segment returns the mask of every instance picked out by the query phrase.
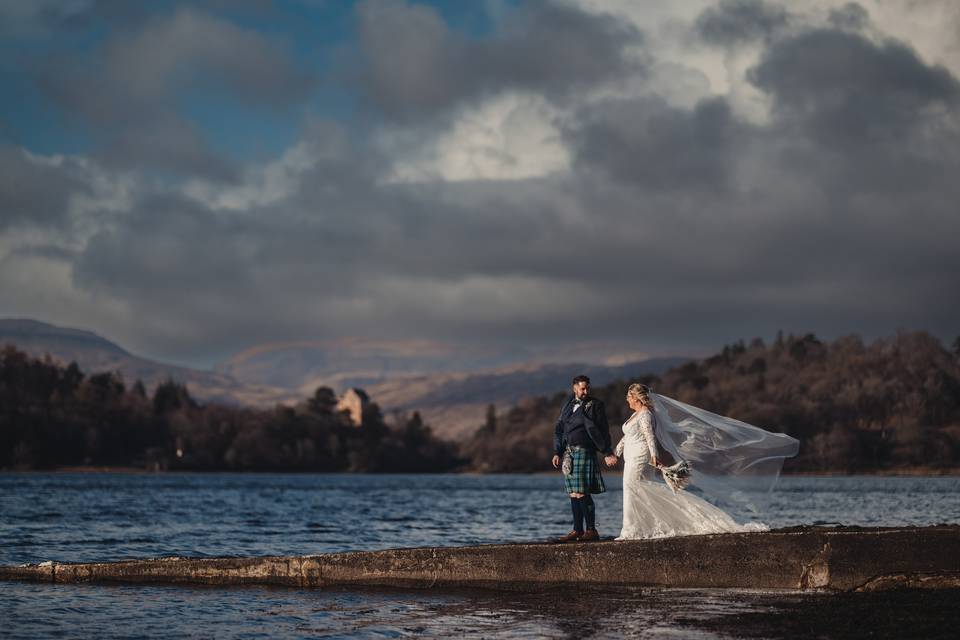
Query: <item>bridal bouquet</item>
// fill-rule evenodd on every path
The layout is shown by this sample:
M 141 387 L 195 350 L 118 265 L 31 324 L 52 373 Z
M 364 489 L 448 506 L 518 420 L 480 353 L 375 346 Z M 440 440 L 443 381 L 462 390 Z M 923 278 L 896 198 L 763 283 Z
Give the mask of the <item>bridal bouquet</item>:
M 660 467 L 665 483 L 669 486 L 674 493 L 685 488 L 691 482 L 691 467 L 687 461 L 681 461 L 669 467 Z

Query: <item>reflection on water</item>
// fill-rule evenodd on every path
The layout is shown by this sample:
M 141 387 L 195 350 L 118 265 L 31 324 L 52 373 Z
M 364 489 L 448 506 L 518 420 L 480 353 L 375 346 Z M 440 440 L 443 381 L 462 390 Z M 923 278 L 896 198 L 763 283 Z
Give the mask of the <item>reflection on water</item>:
M 266 588 L 211 588 L 155 586 L 34 585 L 18 584 L 0 592 L 0 604 L 10 613 L 11 631 L 20 636 L 43 638 L 78 637 L 185 636 L 229 638 L 252 637 L 389 638 L 398 637 L 525 638 L 548 637 L 571 638 L 637 637 L 720 638 L 719 634 L 695 628 L 698 621 L 763 609 L 764 593 L 619 589 L 551 590 L 539 593 L 456 591 L 450 593 L 372 590 L 351 592 Z
M 0 637 L 61 638 L 197 637 L 202 638 L 357 638 L 452 637 L 466 640 L 484 638 L 665 638 L 715 639 L 737 637 L 842 640 L 867 637 L 916 637 L 953 640 L 960 621 L 959 590 L 924 591 L 920 590 L 844 594 L 767 591 L 620 589 L 554 589 L 536 593 L 476 591 L 357 590 L 331 591 L 253 587 L 126 586 L 9 584 L 0 586 Z

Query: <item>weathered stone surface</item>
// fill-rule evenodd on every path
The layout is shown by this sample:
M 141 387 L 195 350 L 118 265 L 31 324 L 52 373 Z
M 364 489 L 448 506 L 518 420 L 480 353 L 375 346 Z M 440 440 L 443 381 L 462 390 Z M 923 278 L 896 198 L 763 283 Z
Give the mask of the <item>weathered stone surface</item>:
M 96 582 L 238 584 L 266 584 L 313 587 L 352 586 L 431 587 L 461 587 L 507 589 L 534 589 L 571 584 L 622 585 L 688 588 L 726 588 L 872 590 L 909 586 L 956 587 L 960 576 L 960 526 L 886 528 L 800 528 L 758 533 L 723 534 L 640 541 L 565 544 L 517 544 L 440 548 L 421 548 L 285 557 L 235 558 L 170 558 L 101 563 L 49 563 L 0 568 L 0 579 L 60 582 Z
M 937 573 L 894 574 L 875 577 L 855 590 L 859 592 L 885 591 L 893 589 L 960 589 L 960 571 L 948 571 Z

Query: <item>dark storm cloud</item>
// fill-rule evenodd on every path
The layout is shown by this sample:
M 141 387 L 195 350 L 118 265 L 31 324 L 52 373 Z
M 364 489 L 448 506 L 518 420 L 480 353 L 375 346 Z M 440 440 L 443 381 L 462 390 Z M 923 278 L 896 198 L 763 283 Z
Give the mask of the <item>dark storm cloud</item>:
M 955 79 L 896 43 L 874 43 L 842 31 L 816 30 L 772 40 L 750 78 L 775 106 L 769 124 L 751 125 L 736 118 L 724 98 L 711 98 L 686 109 L 652 98 L 598 100 L 564 120 L 564 137 L 574 157 L 573 172 L 522 181 L 404 184 L 385 182 L 392 159 L 333 125 L 312 127 L 303 143 L 314 161 L 283 199 L 241 211 L 217 211 L 185 198 L 143 200 L 129 219 L 94 237 L 75 265 L 77 285 L 128 302 L 151 323 L 153 350 L 184 353 L 198 347 L 220 354 L 251 341 L 297 336 L 366 335 L 563 343 L 573 333 L 643 345 L 697 341 L 708 344 L 784 330 L 884 334 L 903 324 L 948 333 L 960 311 L 955 295 L 960 264 L 952 239 L 960 235 L 960 222 L 954 212 L 960 189 L 948 176 L 957 172 L 959 145 L 949 126 L 957 116 Z M 815 51 L 832 49 L 831 65 Z
M 137 124 L 147 121 L 158 112 L 167 112 L 175 107 L 180 91 L 192 88 L 224 89 L 247 104 L 270 106 L 285 106 L 305 96 L 312 87 L 309 77 L 296 70 L 282 46 L 258 33 L 196 10 L 184 8 L 169 16 L 154 17 L 135 30 L 118 32 L 86 56 L 57 57 L 43 67 L 41 78 L 71 112 L 99 125 Z
M 640 31 L 610 16 L 589 14 L 568 6 L 544 2 L 534 2 L 512 11 L 492 36 L 476 40 L 451 29 L 432 7 L 392 0 L 364 2 L 358 9 L 360 43 L 362 60 L 356 72 L 360 91 L 381 113 L 389 117 L 427 117 L 469 100 L 508 90 L 530 90 L 556 97 L 604 81 L 642 71 L 643 64 L 628 57 L 627 48 L 642 42 Z
M 50 262 L 58 262 L 72 264 L 75 260 L 77 256 L 77 252 L 65 248 L 54 244 L 29 244 L 13 249 L 7 257 L 7 259 L 26 257 L 28 258 L 35 257 L 44 259 Z
M 960 94 L 960 85 L 947 69 L 928 65 L 919 59 L 915 51 L 902 43 L 891 41 L 877 45 L 861 35 L 820 28 L 778 42 L 767 50 L 760 63 L 749 74 L 751 81 L 774 98 L 776 111 L 789 117 L 796 115 L 809 119 L 812 133 L 824 140 L 853 138 L 863 141 L 880 128 L 893 129 L 893 133 L 900 133 L 922 123 L 931 108 L 954 107 Z
M 774 132 L 799 137 L 805 148 L 798 145 L 794 158 L 800 168 L 833 173 L 834 177 L 824 179 L 840 191 L 936 189 L 943 183 L 943 172 L 957 166 L 957 154 L 951 146 L 957 142 L 956 112 L 960 101 L 960 84 L 946 68 L 927 65 L 907 46 L 894 40 L 877 44 L 858 34 L 821 28 L 779 41 L 768 49 L 757 66 L 749 72 L 749 79 L 773 99 Z
M 429 7 L 378 2 L 360 8 L 368 63 L 363 88 L 390 117 L 440 113 L 504 89 L 525 88 L 569 108 L 559 120 L 572 169 L 526 180 L 395 183 L 388 176 L 409 149 L 385 149 L 337 124 L 313 123 L 289 159 L 237 181 L 236 206 L 206 204 L 168 185 L 141 185 L 129 210 L 104 223 L 78 252 L 45 248 L 32 254 L 72 263 L 74 283 L 81 292 L 125 304 L 141 322 L 142 346 L 157 354 L 221 355 L 258 341 L 355 335 L 559 344 L 598 337 L 644 348 L 694 344 L 710 348 L 732 339 L 792 331 L 888 333 L 900 325 L 956 333 L 960 223 L 955 203 L 960 200 L 957 80 L 946 70 L 926 63 L 903 43 L 870 40 L 844 28 L 783 31 L 776 25 L 760 39 L 764 50 L 749 79 L 773 107 L 768 121 L 748 123 L 723 96 L 705 99 L 687 108 L 654 96 L 609 98 L 595 94 L 574 108 L 556 96 L 601 79 L 636 73 L 623 48 L 640 40 L 571 10 L 539 3 L 521 11 L 516 26 L 503 25 L 488 38 L 472 40 L 452 31 Z M 56 222 L 83 186 L 21 156 L 0 154 L 1 176 L 24 174 L 24 203 L 48 212 L 19 214 Z M 202 148 L 178 158 L 185 139 L 164 152 L 168 166 L 192 167 Z M 558 48 L 571 41 L 596 54 L 564 58 Z M 452 61 L 469 62 L 472 72 L 459 77 Z M 0 188 L 0 198 L 21 198 L 18 190 Z M 393 134 L 398 121 L 391 119 L 382 131 Z M 160 146 L 169 133 L 144 143 Z M 610 71 L 592 68 L 599 59 Z
M 12 2 L 0 3 L 0 30 L 15 35 L 30 35 L 39 32 L 50 32 L 62 37 L 91 30 L 122 27 L 127 28 L 144 23 L 158 7 L 146 3 L 123 0 L 79 0 L 67 2 L 60 0 L 32 0 L 28 2 Z M 207 11 L 227 11 L 261 19 L 273 17 L 275 8 L 269 0 L 192 0 L 189 6 Z
M 512 284 L 497 283 L 496 278 L 590 278 L 593 272 L 565 262 L 548 269 L 558 246 L 582 227 L 563 223 L 554 211 L 557 198 L 569 196 L 563 183 L 431 185 L 382 184 L 372 148 L 357 148 L 356 141 L 339 141 L 336 133 L 320 127 L 309 147 L 321 160 L 298 177 L 296 189 L 282 201 L 244 211 L 217 211 L 187 198 L 144 195 L 131 212 L 92 237 L 74 264 L 74 283 L 84 290 L 125 302 L 148 322 L 152 349 L 176 353 L 201 348 L 218 354 L 249 341 L 252 334 L 262 339 L 279 339 L 293 335 L 338 335 L 376 332 L 412 336 L 424 331 L 453 338 L 466 330 L 499 326 L 508 319 L 544 313 L 543 301 L 527 300 L 521 305 Z M 456 293 L 471 277 L 492 279 L 473 293 Z M 581 234 L 585 246 L 596 246 L 602 235 Z
M 829 10 L 829 22 L 834 28 L 856 31 L 863 30 L 869 23 L 869 15 L 865 8 L 856 2 L 849 2 L 841 7 Z
M 610 335 L 624 330 L 616 325 L 636 312 L 661 335 L 763 333 L 761 325 L 831 332 L 830 327 L 847 326 L 876 335 L 903 324 L 950 332 L 960 312 L 960 301 L 949 291 L 959 286 L 960 260 L 949 239 L 960 236 L 960 220 L 954 211 L 960 188 L 948 176 L 960 173 L 957 80 L 945 69 L 923 63 L 910 48 L 892 41 L 877 43 L 841 30 L 820 29 L 772 37 L 750 79 L 773 100 L 772 120 L 761 126 L 737 121 L 722 98 L 705 101 L 690 109 L 671 106 L 655 98 L 599 101 L 567 121 L 565 133 L 577 171 L 575 191 L 606 232 L 601 242 L 582 241 L 585 277 L 612 299 L 593 320 Z M 633 292 L 634 304 L 617 300 L 618 287 Z M 627 274 L 644 274 L 634 283 Z
M 123 0 L 94 0 L 74 2 L 64 2 L 57 0 L 35 0 L 31 2 L 10 2 L 0 3 L 0 32 L 14 36 L 32 35 L 45 32 L 63 33 L 78 29 L 103 26 L 106 21 L 121 23 L 145 16 L 145 7 L 140 3 L 127 2 Z
M 149 120 L 129 127 L 113 134 L 109 133 L 105 135 L 96 156 L 105 166 L 122 169 L 132 166 L 146 166 L 152 169 L 160 169 L 175 175 L 194 176 L 225 182 L 235 181 L 239 175 L 238 167 L 232 159 L 217 153 L 212 149 L 199 129 L 188 121 L 169 113 L 155 113 Z
M 309 239 L 317 240 L 319 235 L 303 229 L 297 234 L 248 221 L 234 222 L 182 201 L 144 204 L 141 215 L 116 230 L 101 232 L 92 238 L 82 256 L 77 257 L 73 271 L 74 284 L 79 290 L 121 302 L 138 318 L 139 331 L 146 337 L 143 349 L 192 359 L 220 355 L 250 342 L 276 340 L 325 332 L 327 321 L 322 316 L 322 301 L 328 295 L 323 272 L 317 269 L 305 249 Z M 290 254 L 308 257 L 293 270 L 286 263 Z M 314 245 L 313 261 L 322 247 Z
M 760 0 L 722 0 L 717 6 L 710 7 L 703 11 L 696 21 L 695 26 L 697 32 L 704 41 L 711 44 L 723 46 L 734 45 L 766 38 L 776 31 L 786 26 L 790 16 L 782 7 Z
M 215 216 L 205 208 L 183 198 L 154 196 L 143 199 L 133 213 L 122 221 L 98 232 L 88 241 L 86 248 L 76 265 L 73 278 L 78 285 L 93 289 L 107 290 L 121 298 L 137 297 L 140 292 L 147 293 L 158 302 L 170 301 L 170 295 L 177 291 L 187 295 L 210 294 L 213 281 L 220 291 L 237 293 L 242 290 L 247 271 L 234 268 L 240 262 L 232 257 L 232 230 L 228 219 Z
M 68 223 L 68 207 L 71 197 L 89 193 L 89 189 L 81 175 L 71 169 L 69 160 L 59 165 L 31 159 L 21 148 L 0 144 L 0 231 L 12 226 L 59 227 Z
M 722 97 L 703 100 L 691 110 L 672 107 L 658 97 L 630 100 L 608 101 L 584 110 L 568 129 L 568 140 L 575 154 L 576 163 L 583 169 L 598 168 L 618 180 L 632 183 L 651 189 L 679 189 L 705 187 L 720 188 L 726 183 L 730 166 L 729 160 L 741 126 L 735 122 L 728 104 Z
M 215 16 L 190 8 L 181 8 L 169 15 L 156 16 L 129 28 L 121 29 L 87 55 L 59 55 L 35 66 L 39 84 L 75 119 L 99 132 L 105 151 L 100 157 L 115 166 L 147 166 L 220 178 L 231 175 L 230 163 L 216 157 L 201 134 L 179 112 L 184 94 L 192 90 L 222 91 L 241 104 L 264 108 L 284 108 L 304 98 L 314 86 L 312 77 L 297 69 L 279 42 Z
M 315 165 L 296 179 L 298 185 L 288 198 L 239 210 L 217 210 L 184 195 L 144 187 L 127 215 L 119 216 L 91 237 L 73 263 L 73 284 L 83 291 L 122 301 L 142 317 L 144 335 L 150 335 L 148 349 L 171 354 L 218 355 L 252 340 L 278 340 L 342 329 L 352 321 L 340 315 L 362 311 L 350 306 L 366 282 L 380 278 L 391 265 L 382 255 L 394 218 L 405 215 L 407 204 L 401 195 L 378 189 L 374 150 L 357 151 L 335 126 L 312 126 L 301 144 L 308 146 Z

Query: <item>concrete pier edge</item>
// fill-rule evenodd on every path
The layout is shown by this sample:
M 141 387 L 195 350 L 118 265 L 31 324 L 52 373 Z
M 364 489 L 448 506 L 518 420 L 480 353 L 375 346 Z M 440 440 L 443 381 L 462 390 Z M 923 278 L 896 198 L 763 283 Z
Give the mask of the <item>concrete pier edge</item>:
M 649 540 L 559 544 L 543 543 L 498 544 L 463 547 L 422 547 L 295 556 L 201 558 L 178 557 L 86 563 L 52 562 L 0 567 L 0 579 L 57 583 L 142 583 L 228 585 L 275 585 L 316 588 L 342 587 L 463 588 L 533 590 L 574 585 L 703 588 L 871 591 L 899 588 L 960 588 L 960 524 L 919 527 L 802 527 L 761 532 L 702 535 Z

